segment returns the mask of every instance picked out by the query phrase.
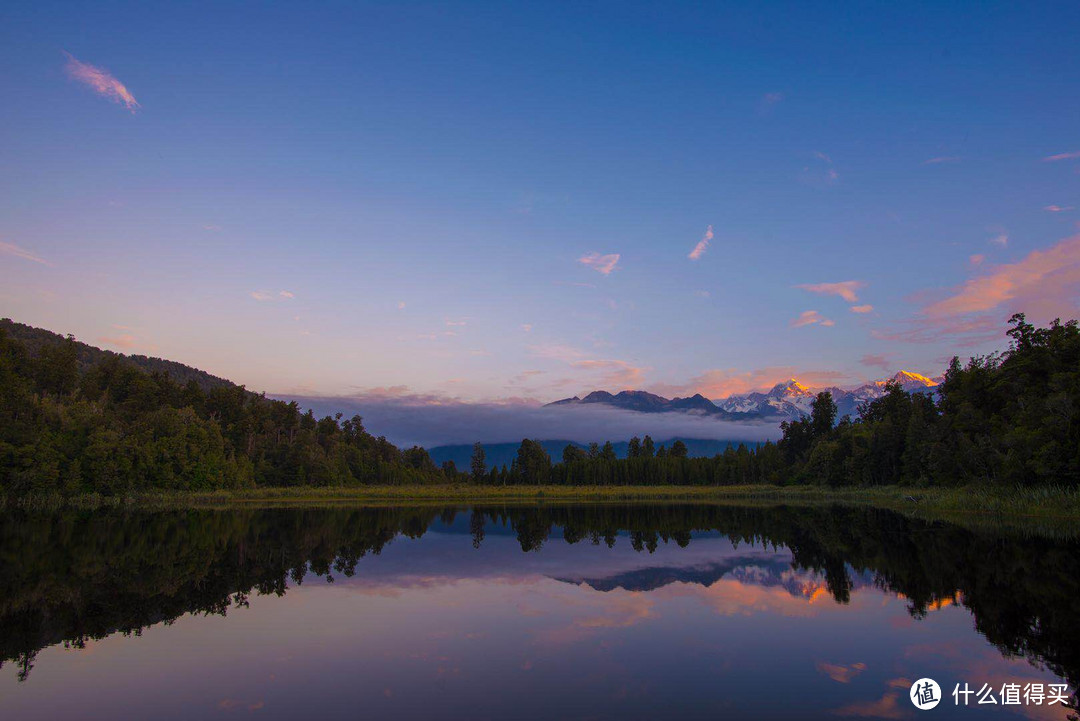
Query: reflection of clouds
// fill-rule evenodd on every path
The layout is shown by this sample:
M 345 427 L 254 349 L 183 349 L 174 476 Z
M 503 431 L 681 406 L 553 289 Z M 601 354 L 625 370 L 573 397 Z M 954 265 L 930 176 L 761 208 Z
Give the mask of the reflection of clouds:
M 852 716 L 891 719 L 903 718 L 912 715 L 912 709 L 902 709 L 899 704 L 900 693 L 896 691 L 888 691 L 881 697 L 875 701 L 856 702 L 836 709 L 831 712 L 837 716 L 847 717 Z
M 850 683 L 852 679 L 861 673 L 867 668 L 865 663 L 859 662 L 847 666 L 839 664 L 834 664 L 822 661 L 818 661 L 815 665 L 816 669 L 838 683 Z

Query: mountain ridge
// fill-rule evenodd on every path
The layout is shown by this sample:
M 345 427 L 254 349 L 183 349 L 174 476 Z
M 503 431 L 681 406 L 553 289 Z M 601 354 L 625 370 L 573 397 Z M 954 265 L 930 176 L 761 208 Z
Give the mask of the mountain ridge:
M 840 416 L 857 414 L 859 405 L 882 396 L 888 383 L 896 383 L 907 392 L 932 392 L 941 381 L 910 371 L 901 370 L 888 378 L 871 381 L 849 390 L 834 386 L 813 390 L 792 378 L 776 384 L 769 390 L 732 395 L 722 399 L 711 400 L 699 393 L 689 397 L 677 397 L 670 399 L 645 391 L 625 390 L 615 394 L 601 390 L 593 391 L 582 397 L 575 396 L 545 404 L 551 406 L 599 404 L 645 413 L 668 412 L 681 412 L 708 415 L 727 420 L 794 419 L 809 413 L 811 404 L 818 392 L 827 391 L 833 394 Z

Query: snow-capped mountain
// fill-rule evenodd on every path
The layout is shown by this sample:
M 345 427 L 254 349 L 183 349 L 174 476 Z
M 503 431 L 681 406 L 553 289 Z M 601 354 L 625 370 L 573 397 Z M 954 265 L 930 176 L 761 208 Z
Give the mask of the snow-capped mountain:
M 718 407 L 731 413 L 741 413 L 788 418 L 797 418 L 810 412 L 812 402 L 819 391 L 813 391 L 792 379 L 774 386 L 768 393 L 757 392 L 741 395 L 734 395 L 714 402 Z M 922 375 L 902 370 L 889 378 L 871 382 L 853 389 L 834 387 L 822 389 L 831 393 L 837 405 L 839 415 L 857 415 L 859 404 L 882 397 L 888 383 L 897 383 L 906 392 L 932 392 L 940 382 Z
M 691 397 L 669 399 L 642 391 L 623 391 L 615 395 L 604 391 L 595 391 L 581 398 L 577 396 L 557 401 L 548 405 L 602 404 L 645 413 L 672 412 L 676 411 L 714 415 L 734 420 L 773 420 L 796 419 L 811 412 L 811 405 L 819 390 L 812 390 L 793 379 L 775 385 L 768 392 L 753 392 L 711 401 L 698 394 Z M 890 378 L 874 381 L 852 389 L 833 387 L 822 389 L 831 392 L 840 416 L 857 414 L 859 405 L 883 396 L 888 383 L 897 383 L 907 392 L 933 392 L 940 381 L 906 371 L 900 371 Z
M 811 404 L 817 394 L 793 379 L 776 385 L 766 393 L 754 392 L 743 395 L 735 395 L 713 402 L 720 408 L 730 413 L 738 413 L 768 416 L 798 417 L 810 413 Z

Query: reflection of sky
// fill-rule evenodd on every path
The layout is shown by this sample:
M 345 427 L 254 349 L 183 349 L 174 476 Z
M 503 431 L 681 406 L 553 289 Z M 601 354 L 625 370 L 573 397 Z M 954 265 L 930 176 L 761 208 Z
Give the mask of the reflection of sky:
M 804 718 L 816 716 L 904 718 L 916 713 L 905 696 L 911 679 L 934 677 L 948 693 L 956 682 L 1055 681 L 1022 660 L 1007 660 L 973 630 L 969 612 L 947 604 L 918 622 L 908 616 L 905 600 L 874 588 L 868 578 L 856 577 L 850 605 L 840 605 L 824 592 L 821 576 L 791 569 L 789 552 L 732 544 L 724 538 L 699 537 L 685 549 L 662 542 L 654 554 L 637 553 L 622 535 L 613 549 L 551 537 L 539 552 L 523 554 L 515 536 L 490 532 L 478 551 L 456 523 L 453 532 L 429 532 L 421 540 L 396 539 L 381 554 L 362 558 L 352 579 L 337 575 L 333 584 L 312 575 L 282 598 L 253 596 L 250 608 L 230 611 L 227 617 L 183 617 L 173 625 L 148 628 L 139 640 L 116 635 L 82 650 L 46 649 L 27 682 L 17 685 L 13 668 L 0 675 L 0 718 L 191 718 L 209 715 L 287 718 L 494 717 L 545 718 Z M 955 710 L 943 703 L 934 712 L 939 718 Z

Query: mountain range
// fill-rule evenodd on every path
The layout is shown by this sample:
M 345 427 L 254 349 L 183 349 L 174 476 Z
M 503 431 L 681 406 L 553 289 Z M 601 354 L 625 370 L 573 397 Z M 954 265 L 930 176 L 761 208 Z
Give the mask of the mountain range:
M 710 400 L 700 394 L 669 399 L 644 391 L 628 390 L 613 394 L 606 391 L 594 391 L 582 397 L 573 396 L 546 405 L 551 406 L 599 404 L 646 413 L 673 412 L 686 412 L 711 415 L 728 420 L 778 420 L 795 419 L 810 413 L 811 404 L 820 390 L 831 392 L 840 416 L 857 415 L 859 405 L 882 396 L 888 383 L 895 382 L 907 392 L 933 392 L 940 381 L 915 373 L 902 370 L 889 378 L 878 380 L 850 389 L 835 387 L 813 390 L 792 379 L 778 384 L 768 391 L 734 395 L 718 400 Z

